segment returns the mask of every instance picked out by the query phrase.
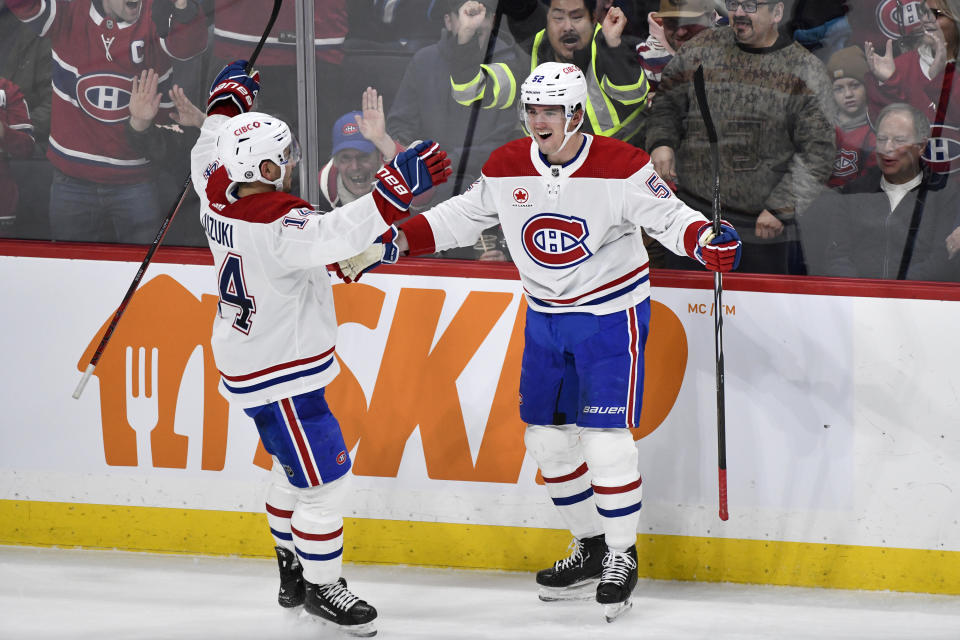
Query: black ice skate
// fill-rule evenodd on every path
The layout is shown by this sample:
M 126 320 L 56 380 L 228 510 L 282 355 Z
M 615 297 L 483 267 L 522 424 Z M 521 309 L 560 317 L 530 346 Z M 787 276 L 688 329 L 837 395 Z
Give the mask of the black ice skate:
M 302 568 L 295 553 L 277 545 L 275 549 L 278 561 L 280 576 L 280 586 L 278 596 L 278 603 L 285 608 L 292 608 L 304 604 L 305 591 L 304 582 L 302 576 Z
M 590 599 L 603 570 L 602 561 L 607 550 L 603 534 L 579 540 L 575 538 L 570 545 L 571 553 L 568 557 L 557 561 L 553 567 L 539 571 L 536 577 L 539 588 L 539 598 L 543 601 L 548 601 Z
M 365 637 L 376 636 L 375 621 L 377 615 L 376 609 L 350 592 L 347 588 L 345 579 L 341 577 L 334 583 L 319 585 L 306 582 L 305 610 L 327 623 L 350 635 Z
M 596 593 L 596 601 L 605 605 L 605 615 L 607 622 L 612 622 L 632 607 L 630 596 L 638 581 L 637 554 L 635 544 L 623 552 L 608 550 L 602 562 L 603 568 L 602 574 Z

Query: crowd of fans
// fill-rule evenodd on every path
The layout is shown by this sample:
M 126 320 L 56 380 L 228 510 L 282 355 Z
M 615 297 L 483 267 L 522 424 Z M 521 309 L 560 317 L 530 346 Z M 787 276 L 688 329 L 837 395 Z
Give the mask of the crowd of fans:
M 535 65 L 548 60 L 581 66 L 589 81 L 584 132 L 618 138 L 647 150 L 657 171 L 686 203 L 711 217 L 715 170 L 692 79 L 702 67 L 707 102 L 718 130 L 720 198 L 724 216 L 736 226 L 745 244 L 741 272 L 944 281 L 960 281 L 960 82 L 953 84 L 960 39 L 960 0 L 350 0 L 315 0 L 315 28 L 321 207 L 336 207 L 369 192 L 377 167 L 415 140 L 436 139 L 453 159 L 454 178 L 413 204 L 422 207 L 470 188 L 491 150 L 523 134 L 516 104 L 518 86 Z M 203 79 L 230 60 L 250 56 L 273 5 L 259 0 L 0 0 L 0 237 L 124 243 L 150 243 L 189 168 L 187 151 L 196 139 L 203 114 L 194 106 L 207 92 Z M 296 4 L 287 1 L 256 65 L 269 71 L 257 108 L 297 123 Z M 506 261 L 511 259 L 500 235 L 490 233 L 474 246 L 445 257 Z M 166 242 L 204 245 L 202 230 L 186 205 Z M 654 267 L 687 268 L 686 264 L 646 240 Z

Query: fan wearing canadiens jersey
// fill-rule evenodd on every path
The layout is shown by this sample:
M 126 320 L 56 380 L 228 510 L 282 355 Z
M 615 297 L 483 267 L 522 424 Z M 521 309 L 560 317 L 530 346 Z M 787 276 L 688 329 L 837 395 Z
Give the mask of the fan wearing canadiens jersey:
M 272 115 L 250 111 L 259 88 L 259 73 L 248 73 L 243 59 L 224 68 L 212 84 L 205 121 L 191 156 L 191 178 L 201 201 L 201 219 L 214 260 L 219 298 L 211 344 L 221 379 L 221 392 L 254 421 L 265 449 L 275 458 L 266 504 L 267 518 L 276 546 L 281 582 L 278 600 L 283 607 L 304 606 L 307 612 L 353 635 L 374 636 L 377 610 L 350 592 L 341 576 L 343 541 L 342 501 L 347 490 L 351 460 L 338 423 L 325 402 L 324 389 L 339 372 L 334 353 L 337 327 L 328 265 L 349 257 L 382 237 L 393 238 L 392 222 L 405 216 L 413 197 L 448 179 L 450 160 L 429 141 L 403 151 L 379 171 L 373 192 L 323 215 L 289 192 L 299 152 L 288 125 Z
M 171 59 L 186 60 L 202 52 L 207 39 L 206 19 L 194 0 L 6 0 L 6 6 L 39 36 L 50 38 L 52 53 L 52 98 L 48 158 L 55 169 L 50 198 L 51 231 L 53 239 L 113 242 L 149 243 L 154 237 L 162 216 L 153 168 L 148 160 L 128 144 L 125 128 L 133 78 L 152 68 L 159 76 L 159 91 L 165 97 L 173 84 Z M 175 112 L 173 102 L 165 100 L 159 105 L 162 119 Z
M 609 620 L 626 610 L 637 578 L 636 535 L 641 504 L 641 483 L 636 446 L 628 428 L 638 425 L 643 387 L 643 357 L 650 315 L 648 260 L 640 232 L 641 228 L 673 252 L 699 261 L 712 270 L 727 271 L 737 266 L 741 251 L 739 236 L 728 223 L 716 237 L 705 217 L 679 200 L 655 172 L 646 153 L 626 143 L 580 132 L 588 90 L 581 70 L 572 64 L 550 62 L 538 65 L 521 86 L 521 119 L 531 137 L 509 142 L 492 153 L 471 189 L 403 223 L 397 244 L 412 255 L 473 244 L 483 230 L 499 223 L 518 269 L 528 304 L 520 386 L 520 414 L 527 426 L 524 443 L 541 470 L 549 494 L 574 536 L 573 554 L 536 575 L 543 601 L 593 596 L 604 605 Z M 339 265 L 349 275 L 361 272 L 368 265 L 358 256 Z

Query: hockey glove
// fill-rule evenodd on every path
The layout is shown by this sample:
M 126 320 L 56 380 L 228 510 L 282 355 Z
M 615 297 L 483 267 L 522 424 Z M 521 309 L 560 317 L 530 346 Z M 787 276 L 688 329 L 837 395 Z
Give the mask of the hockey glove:
M 742 243 L 738 234 L 732 225 L 725 221 L 721 221 L 721 234 L 714 235 L 712 223 L 706 222 L 702 223 L 697 231 L 697 246 L 695 250 L 695 256 L 698 261 L 705 265 L 708 270 L 723 272 L 734 270 L 739 266 L 742 252 Z
M 211 86 L 207 104 L 206 114 L 210 114 L 215 107 L 225 105 L 233 105 L 240 111 L 237 113 L 245 113 L 251 110 L 260 88 L 260 75 L 257 70 L 248 75 L 245 70 L 247 64 L 247 60 L 236 60 L 225 67 L 218 75 Z
M 389 224 L 404 216 L 414 196 L 422 194 L 434 186 L 445 182 L 452 173 L 451 164 L 445 151 L 439 151 L 439 145 L 431 141 L 417 143 L 400 153 L 389 163 L 383 166 L 377 173 L 375 192 L 380 198 L 375 197 L 381 214 Z
M 337 263 L 334 267 L 336 274 L 345 282 L 349 283 L 358 281 L 363 274 L 383 264 L 393 264 L 397 262 L 399 255 L 399 249 L 396 243 L 398 229 L 392 225 L 388 231 L 381 235 L 369 248 L 357 255 Z

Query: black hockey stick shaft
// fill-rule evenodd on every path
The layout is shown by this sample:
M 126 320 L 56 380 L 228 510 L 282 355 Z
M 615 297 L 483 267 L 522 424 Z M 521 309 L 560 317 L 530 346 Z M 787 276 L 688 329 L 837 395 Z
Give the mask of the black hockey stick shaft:
M 481 108 L 482 99 L 477 99 L 471 106 L 471 111 L 454 181 L 453 194 L 456 195 L 460 193 L 475 133 L 475 129 Z M 484 65 L 489 65 L 492 60 L 498 36 L 503 14 L 500 1 L 498 2 L 491 31 L 488 40 L 483 62 Z
M 722 286 L 722 276 L 720 272 L 714 272 L 714 302 L 713 306 L 716 368 L 718 459 L 719 516 L 724 522 L 729 518 L 727 500 L 727 467 L 726 458 L 724 367 L 722 332 L 723 327 Z M 710 143 L 714 178 L 712 222 L 714 234 L 719 235 L 721 228 L 720 185 L 718 136 L 710 113 L 707 101 L 703 67 L 701 64 L 695 72 L 694 79 L 695 93 Z
M 160 245 L 173 219 L 185 200 L 191 184 L 191 175 L 188 173 L 176 201 L 164 218 L 158 231 L 125 295 L 114 314 L 111 321 L 72 395 L 74 399 L 79 399 L 94 370 L 99 362 L 117 326 L 139 285 L 153 257 Z M 248 74 L 251 70 L 278 16 L 283 0 L 275 0 L 272 12 L 262 36 L 245 69 Z

